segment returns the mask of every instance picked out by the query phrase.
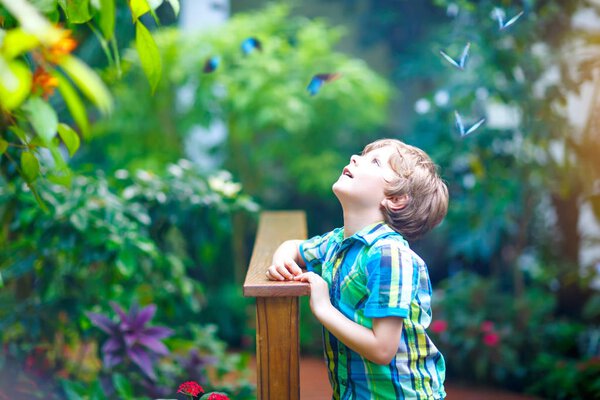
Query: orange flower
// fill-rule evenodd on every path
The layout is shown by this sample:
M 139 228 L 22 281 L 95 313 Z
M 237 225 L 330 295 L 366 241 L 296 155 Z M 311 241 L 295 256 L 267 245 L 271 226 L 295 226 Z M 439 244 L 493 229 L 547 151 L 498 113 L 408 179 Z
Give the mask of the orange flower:
M 62 57 L 71 53 L 77 46 L 77 42 L 71 35 L 71 30 L 66 30 L 62 38 L 51 46 L 50 48 L 46 50 L 45 55 L 46 59 L 56 64 Z
M 54 93 L 54 89 L 58 86 L 59 83 L 57 78 L 48 73 L 43 67 L 38 67 L 34 73 L 33 77 L 32 88 L 33 93 L 41 95 L 46 99 Z

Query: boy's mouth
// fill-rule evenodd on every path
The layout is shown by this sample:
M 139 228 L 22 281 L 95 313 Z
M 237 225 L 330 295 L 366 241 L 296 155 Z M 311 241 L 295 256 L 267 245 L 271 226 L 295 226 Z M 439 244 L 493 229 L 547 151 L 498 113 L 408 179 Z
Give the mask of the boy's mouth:
M 347 176 L 350 178 L 353 178 L 353 176 L 349 169 L 346 166 L 343 170 L 342 175 Z

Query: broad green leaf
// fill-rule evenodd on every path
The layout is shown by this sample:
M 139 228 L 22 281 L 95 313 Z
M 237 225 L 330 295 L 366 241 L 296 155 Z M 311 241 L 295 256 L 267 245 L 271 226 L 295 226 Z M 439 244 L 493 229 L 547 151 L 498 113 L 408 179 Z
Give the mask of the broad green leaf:
M 76 152 L 80 145 L 80 139 L 76 132 L 69 126 L 63 123 L 59 123 L 58 128 L 58 132 L 60 136 L 68 150 L 70 156 L 73 156 L 75 152 Z
M 136 46 L 140 59 L 142 67 L 150 84 L 153 94 L 162 75 L 162 62 L 158 48 L 152 36 L 147 28 L 139 21 L 136 24 Z
M 54 165 L 53 170 L 58 171 L 62 171 L 68 168 L 66 163 L 60 150 L 59 145 L 60 142 L 57 139 L 51 143 L 48 147 L 54 161 Z
M 105 39 L 110 40 L 113 36 L 115 29 L 115 20 L 116 16 L 115 5 L 115 0 L 100 0 L 100 4 L 99 25 Z
M 51 182 L 62 186 L 67 188 L 71 187 L 72 181 L 73 176 L 71 170 L 67 167 L 58 170 L 52 171 L 45 176 Z
M 15 60 L 7 62 L 4 58 L 0 57 L 0 107 L 10 111 L 20 106 L 29 94 L 31 90 L 32 82 L 32 74 L 28 67 L 21 61 Z
M 61 385 L 66 397 L 66 400 L 79 400 L 83 399 L 82 394 L 85 394 L 85 390 L 84 386 L 80 383 L 66 380 L 61 380 Z
M 57 0 L 29 0 L 30 3 L 38 9 L 40 13 L 44 14 L 47 18 L 47 14 L 50 14 L 57 9 Z
M 0 138 L 0 155 L 1 155 L 5 152 L 8 147 L 8 142 Z
M 79 95 L 68 80 L 61 74 L 57 72 L 53 72 L 52 75 L 57 78 L 59 83 L 58 90 L 60 91 L 70 113 L 85 138 L 89 133 L 89 126 L 86 109 Z
M 12 132 L 21 140 L 22 144 L 27 144 L 29 141 L 28 137 L 26 132 L 18 126 L 14 125 L 13 125 L 8 128 Z
M 45 101 L 38 97 L 32 97 L 22 106 L 27 118 L 33 127 L 35 132 L 46 146 L 49 146 L 52 140 L 56 136 L 58 125 L 58 117 L 55 110 Z
M 112 98 L 106 86 L 97 74 L 87 65 L 71 54 L 62 58 L 59 64 L 77 85 L 86 96 L 105 114 L 109 114 L 112 110 Z
M 174 12 L 175 16 L 178 16 L 180 11 L 180 4 L 179 0 L 167 0 L 168 2 L 171 6 Z
M 116 263 L 117 268 L 122 275 L 126 277 L 132 276 L 135 271 L 136 267 L 136 258 L 133 253 L 127 250 L 120 250 Z
M 35 180 L 39 174 L 39 162 L 37 158 L 30 152 L 23 151 L 21 155 L 21 167 L 24 177 L 26 181 L 31 182 Z
M 90 11 L 90 7 L 89 0 L 58 0 L 59 4 L 63 9 L 66 15 L 69 22 L 76 24 L 80 24 L 84 23 L 88 21 L 92 18 Z
M 130 0 L 130 7 L 132 15 L 132 18 L 134 23 L 143 15 L 151 10 L 150 6 L 146 0 Z
M 133 392 L 133 388 L 131 384 L 127 378 L 121 374 L 115 373 L 113 376 L 113 382 L 117 392 L 121 398 L 133 398 L 134 396 Z
M 16 28 L 7 31 L 2 42 L 2 51 L 7 59 L 12 59 L 38 46 L 40 42 L 35 35 L 27 32 L 20 28 Z

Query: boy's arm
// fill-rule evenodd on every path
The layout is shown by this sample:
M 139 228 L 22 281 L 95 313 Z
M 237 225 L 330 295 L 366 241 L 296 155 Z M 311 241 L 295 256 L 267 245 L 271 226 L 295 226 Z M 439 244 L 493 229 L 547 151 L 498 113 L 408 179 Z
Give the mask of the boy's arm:
M 303 240 L 288 240 L 281 244 L 274 253 L 271 266 L 267 270 L 266 274 L 269 280 L 292 280 L 296 276 L 304 272 L 300 267 L 305 267 L 305 263 L 299 252 L 299 247 Z
M 296 280 L 309 282 L 311 287 L 310 307 L 313 313 L 326 329 L 347 346 L 369 360 L 375 363 L 385 365 L 390 363 L 396 355 L 402 332 L 403 319 L 399 317 L 374 318 L 372 329 L 362 326 L 347 318 L 330 303 L 328 284 L 320 277 L 310 271 L 294 278 Z

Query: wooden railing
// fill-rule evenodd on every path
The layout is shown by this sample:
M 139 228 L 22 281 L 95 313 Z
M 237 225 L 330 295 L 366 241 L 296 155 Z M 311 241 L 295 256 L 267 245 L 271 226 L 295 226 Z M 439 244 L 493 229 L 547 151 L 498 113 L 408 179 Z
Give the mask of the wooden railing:
M 261 213 L 255 244 L 243 288 L 244 296 L 256 298 L 257 397 L 261 400 L 300 400 L 299 371 L 299 331 L 298 322 L 299 316 L 298 297 L 310 294 L 310 289 L 308 283 L 271 281 L 266 278 L 266 270 L 271 264 L 273 253 L 282 242 L 289 239 L 306 239 L 306 217 L 303 211 L 274 211 Z

